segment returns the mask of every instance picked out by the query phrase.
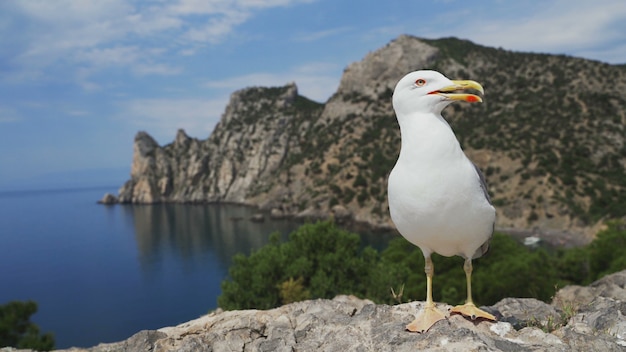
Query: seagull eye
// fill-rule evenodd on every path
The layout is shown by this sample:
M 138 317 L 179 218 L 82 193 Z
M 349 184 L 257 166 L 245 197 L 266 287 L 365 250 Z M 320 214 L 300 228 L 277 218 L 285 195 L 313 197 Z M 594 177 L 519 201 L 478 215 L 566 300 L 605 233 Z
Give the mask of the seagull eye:
M 426 80 L 419 78 L 421 79 L 417 79 L 415 82 L 416 85 L 422 87 L 420 86 L 424 86 L 426 84 Z

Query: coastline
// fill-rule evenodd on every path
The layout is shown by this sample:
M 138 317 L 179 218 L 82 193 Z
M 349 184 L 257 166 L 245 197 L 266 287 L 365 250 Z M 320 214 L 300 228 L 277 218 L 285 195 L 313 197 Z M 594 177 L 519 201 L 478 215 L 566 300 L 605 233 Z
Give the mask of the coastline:
M 357 233 L 368 233 L 394 235 L 399 235 L 393 225 L 389 223 L 383 224 L 357 220 L 353 213 L 340 206 L 341 209 L 333 208 L 330 213 L 319 211 L 304 211 L 296 213 L 286 212 L 277 208 L 265 208 L 256 204 L 228 201 L 164 201 L 149 203 L 118 202 L 116 197 L 107 193 L 98 203 L 106 205 L 111 205 L 115 204 L 124 205 L 128 204 L 137 205 L 170 204 L 198 204 L 233 205 L 249 207 L 257 210 L 256 219 L 250 218 L 251 221 L 262 221 L 266 218 L 273 219 L 289 219 L 303 224 L 309 221 L 327 220 L 332 218 L 338 225 L 347 230 Z M 581 231 L 534 228 L 495 227 L 495 231 L 503 233 L 511 236 L 521 243 L 527 238 L 536 238 L 546 246 L 554 249 L 586 246 L 593 238 Z M 115 202 L 104 201 L 110 196 L 115 197 Z

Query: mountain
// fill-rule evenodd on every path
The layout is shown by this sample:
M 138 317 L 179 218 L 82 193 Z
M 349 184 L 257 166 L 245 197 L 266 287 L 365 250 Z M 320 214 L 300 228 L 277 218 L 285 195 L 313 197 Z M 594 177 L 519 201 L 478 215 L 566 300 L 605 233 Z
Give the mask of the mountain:
M 452 104 L 443 112 L 468 155 L 485 172 L 494 204 L 498 210 L 498 227 L 505 228 L 590 232 L 606 219 L 626 217 L 626 67 L 566 56 L 515 52 L 482 46 L 454 38 L 429 40 L 403 35 L 346 68 L 337 91 L 324 105 L 298 95 L 296 84 L 270 88 L 247 88 L 233 93 L 221 120 L 207 140 L 190 139 L 181 129 L 172 144 L 161 147 L 145 132 L 138 133 L 135 140 L 131 179 L 120 189 L 118 201 L 123 203 L 184 202 L 232 202 L 256 205 L 263 209 L 274 209 L 274 213 L 307 217 L 329 217 L 379 227 L 391 227 L 386 198 L 386 179 L 398 155 L 400 144 L 399 130 L 391 104 L 391 96 L 396 82 L 407 72 L 420 69 L 435 69 L 454 79 L 473 79 L 482 83 L 486 92 L 484 104 Z

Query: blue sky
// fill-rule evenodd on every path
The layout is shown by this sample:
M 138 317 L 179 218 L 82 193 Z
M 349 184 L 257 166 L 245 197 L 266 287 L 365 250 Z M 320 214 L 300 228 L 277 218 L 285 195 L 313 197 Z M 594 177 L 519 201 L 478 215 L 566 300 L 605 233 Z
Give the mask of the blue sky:
M 162 144 L 171 142 L 178 128 L 184 128 L 190 136 L 206 139 L 222 114 L 231 92 L 247 86 L 278 86 L 295 80 L 302 95 L 323 103 L 336 89 L 344 68 L 403 33 L 428 38 L 454 36 L 485 45 L 513 50 L 572 55 L 612 63 L 626 63 L 626 0 L 487 1 L 299 0 L 1 0 L 0 5 L 0 190 L 17 188 L 58 177 L 82 184 L 123 181 L 130 170 L 133 137 L 138 130 L 146 130 Z

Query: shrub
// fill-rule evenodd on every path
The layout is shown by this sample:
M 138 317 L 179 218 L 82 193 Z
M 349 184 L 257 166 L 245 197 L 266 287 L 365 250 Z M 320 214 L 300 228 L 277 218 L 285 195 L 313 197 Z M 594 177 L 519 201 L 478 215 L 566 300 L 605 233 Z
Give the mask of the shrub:
M 607 229 L 599 232 L 595 240 L 588 246 L 589 250 L 589 264 L 591 277 L 591 281 L 595 280 L 609 274 L 626 268 L 626 251 L 623 250 L 626 248 L 626 230 L 624 222 L 614 221 L 609 223 Z
M 22 301 L 13 301 L 0 306 L 0 347 L 10 346 L 22 349 L 31 349 L 45 351 L 54 349 L 54 338 L 52 334 L 48 333 L 40 335 L 39 327 L 30 321 L 30 317 L 37 312 L 38 307 L 36 302 L 32 301 L 20 302 Z
M 269 244 L 247 256 L 240 254 L 235 256 L 233 264 L 229 271 L 230 279 L 222 282 L 222 293 L 218 299 L 219 306 L 225 309 L 246 309 L 251 308 L 266 309 L 278 306 L 283 299 L 322 298 L 330 298 L 342 293 L 352 293 L 360 296 L 364 296 L 370 263 L 377 260 L 377 252 L 370 248 L 362 250 L 359 236 L 336 227 L 331 220 L 312 224 L 306 224 L 291 233 L 287 242 L 279 243 L 277 234 L 273 234 Z M 300 278 L 293 282 L 294 277 Z
M 279 295 L 281 299 L 281 304 L 287 304 L 299 301 L 306 300 L 310 298 L 310 292 L 304 288 L 303 282 L 303 278 L 299 277 L 296 281 L 292 278 L 284 282 L 279 285 Z

